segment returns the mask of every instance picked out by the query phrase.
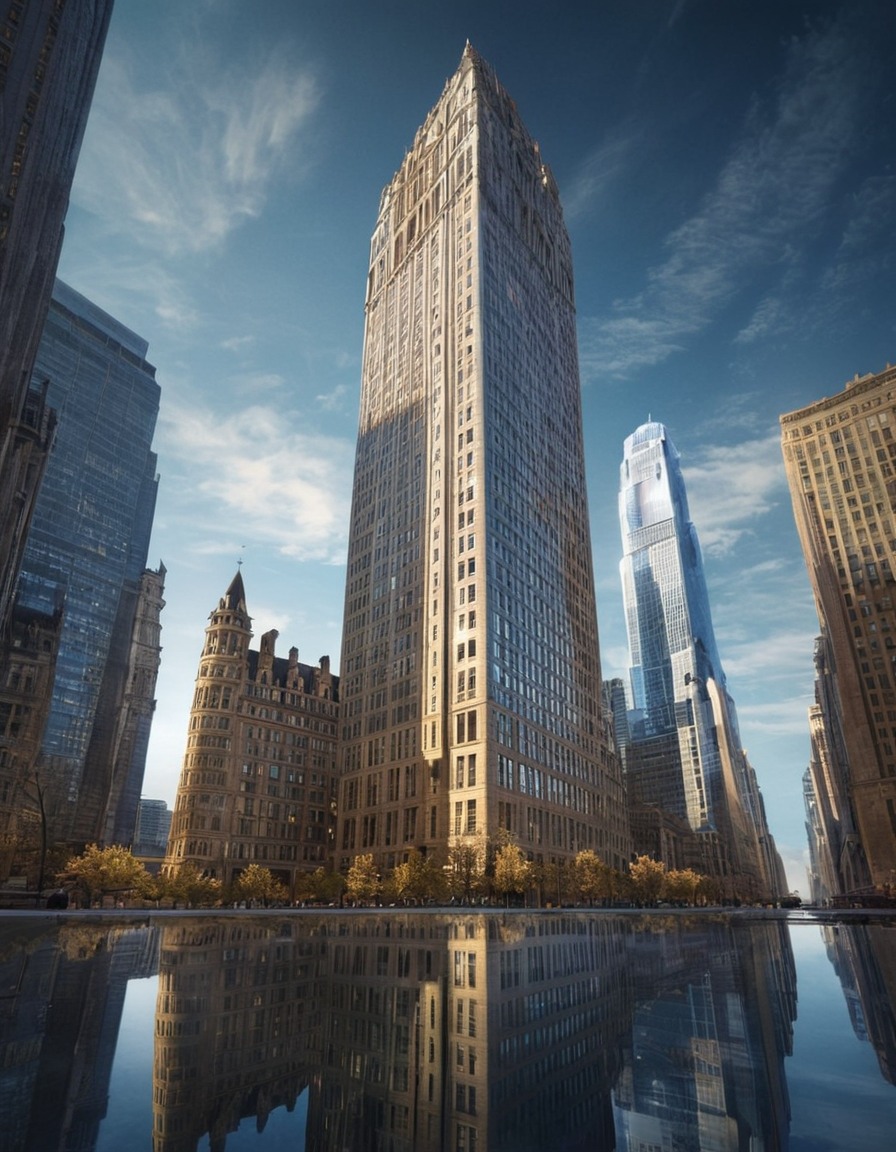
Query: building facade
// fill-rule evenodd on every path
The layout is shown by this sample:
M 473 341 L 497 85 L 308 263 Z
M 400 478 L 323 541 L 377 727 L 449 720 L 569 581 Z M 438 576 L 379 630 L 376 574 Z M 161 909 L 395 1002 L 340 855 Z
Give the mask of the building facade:
M 146 342 L 70 288 L 58 281 L 35 363 L 36 390 L 44 392 L 58 419 L 53 451 L 34 510 L 21 565 L 15 603 L 17 612 L 50 615 L 61 608 L 61 626 L 50 705 L 37 764 L 46 791 L 51 838 L 76 843 L 101 838 L 107 820 L 116 821 L 107 803 L 113 770 L 97 757 L 88 770 L 88 752 L 102 725 L 115 725 L 127 675 L 127 660 L 114 664 L 115 645 L 128 647 L 146 564 L 158 480 L 152 442 L 161 392 L 146 357 Z M 129 800 L 132 832 L 137 802 Z M 142 783 L 142 763 L 134 768 Z
M 600 665 L 585 483 L 571 255 L 555 181 L 492 69 L 469 46 L 397 173 L 383 193 L 370 251 L 360 415 L 351 517 L 341 670 L 343 756 L 336 855 L 338 867 L 369 851 L 388 869 L 415 847 L 425 854 L 509 834 L 535 860 L 565 859 L 588 847 L 617 867 L 628 859 L 629 845 L 621 778 L 602 729 Z
M 252 862 L 269 869 L 294 896 L 297 877 L 328 864 L 332 853 L 335 818 L 338 695 L 339 678 L 330 673 L 328 656 L 317 667 L 301 664 L 294 646 L 286 659 L 275 656 L 276 630 L 263 634 L 258 651 L 249 648 L 252 633 L 242 578 L 239 571 L 210 617 L 198 671 L 183 765 L 163 869 L 170 876 L 187 862 L 228 886 Z
M 828 754 L 816 743 L 817 770 L 812 775 L 820 812 L 836 813 L 845 834 L 827 838 L 835 857 L 830 875 L 839 875 L 847 896 L 851 884 L 863 884 L 852 824 L 866 862 L 869 886 L 881 888 L 896 884 L 896 618 L 893 611 L 896 580 L 896 367 L 853 379 L 842 392 L 781 416 L 782 447 L 794 514 L 825 643 L 822 708 L 832 737 Z M 823 755 L 828 755 L 829 780 L 821 767 Z M 840 857 L 844 849 L 851 859 L 849 868 Z
M 9 624 L 16 578 L 30 518 L 52 440 L 51 429 L 36 414 L 28 395 L 34 360 L 53 289 L 69 195 L 112 10 L 112 0 L 11 0 L 0 17 L 0 92 L 2 96 L 2 130 L 0 134 L 0 642 Z
M 626 439 L 620 475 L 619 510 L 623 549 L 620 568 L 631 664 L 631 743 L 626 753 L 626 781 L 631 803 L 670 812 L 684 821 L 702 839 L 704 871 L 719 879 L 730 877 L 747 896 L 775 893 L 782 872 L 766 824 L 754 772 L 741 746 L 734 703 L 728 692 L 715 638 L 699 542 L 690 515 L 679 455 L 662 424 L 648 421 Z

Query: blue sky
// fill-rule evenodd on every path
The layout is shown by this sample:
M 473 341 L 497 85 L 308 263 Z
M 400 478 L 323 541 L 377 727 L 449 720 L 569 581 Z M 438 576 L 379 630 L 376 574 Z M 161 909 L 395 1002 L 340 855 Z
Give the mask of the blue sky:
M 621 550 L 615 498 L 624 437 L 650 416 L 665 423 L 682 457 L 692 514 L 702 543 L 720 653 L 791 883 L 806 892 L 801 777 L 807 763 L 816 620 L 781 463 L 777 418 L 896 358 L 892 279 L 896 262 L 896 112 L 892 74 L 896 29 L 890 0 L 837 3 L 779 0 L 605 0 L 589 4 L 491 0 L 261 0 L 250 8 L 233 0 L 117 0 L 68 216 L 60 276 L 148 340 L 163 395 L 156 444 L 161 482 L 150 563 L 168 568 L 158 704 L 143 794 L 174 801 L 203 629 L 241 560 L 256 635 L 277 627 L 281 655 L 294 643 L 307 663 L 328 653 L 338 671 L 346 542 L 358 401 L 368 247 L 380 196 L 469 39 L 495 68 L 557 178 L 573 245 L 592 529 L 604 676 L 625 674 L 627 657 L 618 568 Z

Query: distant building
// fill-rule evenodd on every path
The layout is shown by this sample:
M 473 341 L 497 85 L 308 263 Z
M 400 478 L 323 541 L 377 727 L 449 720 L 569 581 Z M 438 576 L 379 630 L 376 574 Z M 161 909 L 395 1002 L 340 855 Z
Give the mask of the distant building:
M 197 677 L 186 748 L 164 866 L 169 875 L 188 862 L 228 885 L 252 862 L 267 868 L 293 892 L 297 875 L 322 867 L 331 859 L 335 821 L 338 696 L 339 678 L 330 673 L 328 656 L 316 667 L 298 663 L 298 650 L 292 647 L 287 658 L 275 657 L 276 630 L 263 634 L 258 651 L 249 648 L 252 633 L 242 578 L 238 572 L 210 617 Z
M 889 367 L 876 375 L 856 376 L 842 392 L 781 416 L 782 446 L 796 523 L 823 633 L 823 662 L 817 681 L 817 704 L 812 715 L 814 741 L 811 777 L 829 859 L 820 871 L 846 895 L 855 894 L 855 886 L 892 887 L 896 882 L 896 572 L 896 368 Z
M 146 576 L 146 563 L 158 481 L 152 443 L 161 392 L 146 358 L 147 343 L 65 284 L 58 281 L 36 359 L 35 380 L 59 416 L 55 444 L 34 510 L 18 580 L 15 611 L 50 616 L 61 607 L 62 616 L 51 701 L 36 767 L 44 786 L 51 839 L 76 844 L 112 836 L 121 828 L 115 809 L 120 800 L 127 810 L 125 840 L 131 840 L 144 763 L 124 750 L 115 735 L 127 694 L 132 692 L 129 649 Z M 156 631 L 148 660 L 157 670 L 160 650 Z M 131 744 L 145 746 L 145 733 Z M 126 776 L 132 781 L 127 787 L 117 785 Z
M 0 92 L 2 96 L 2 129 L 0 133 L 0 644 L 8 629 L 16 578 L 34 502 L 52 440 L 52 420 L 31 404 L 28 393 L 34 362 L 52 292 L 62 241 L 64 219 L 112 8 L 112 0 L 16 0 L 4 6 L 0 21 Z
M 608 747 L 601 714 L 601 679 L 585 477 L 571 251 L 555 182 L 511 99 L 484 60 L 469 46 L 383 195 L 370 249 L 360 411 L 349 543 L 341 671 L 342 745 L 337 866 L 344 867 L 359 853 L 373 853 L 379 866 L 388 870 L 416 849 L 425 854 L 478 846 L 498 833 L 510 834 L 535 861 L 557 862 L 590 847 L 613 867 L 626 864 L 630 848 L 621 776 Z
M 697 532 L 690 518 L 679 456 L 663 424 L 648 421 L 626 439 L 620 479 L 619 510 L 624 555 L 620 567 L 631 663 L 630 742 L 624 753 L 629 803 L 670 813 L 684 821 L 702 845 L 702 871 L 732 886 L 732 893 L 751 896 L 776 894 L 783 871 L 767 828 L 753 769 L 741 746 L 734 703 L 729 694 L 716 643 Z
M 164 800 L 148 799 L 141 799 L 138 806 L 136 826 L 134 837 L 134 853 L 144 852 L 150 849 L 166 849 L 173 814 Z

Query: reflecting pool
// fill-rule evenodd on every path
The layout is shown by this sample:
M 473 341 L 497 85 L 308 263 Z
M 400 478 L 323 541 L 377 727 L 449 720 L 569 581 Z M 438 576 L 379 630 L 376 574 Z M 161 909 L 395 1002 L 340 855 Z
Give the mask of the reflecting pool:
M 122 913 L 0 914 L 0 1152 L 133 1152 L 378 1150 L 660 1152 L 858 1152 L 891 1148 L 896 1125 L 896 918 L 832 918 L 764 913 L 382 910 L 127 914 Z

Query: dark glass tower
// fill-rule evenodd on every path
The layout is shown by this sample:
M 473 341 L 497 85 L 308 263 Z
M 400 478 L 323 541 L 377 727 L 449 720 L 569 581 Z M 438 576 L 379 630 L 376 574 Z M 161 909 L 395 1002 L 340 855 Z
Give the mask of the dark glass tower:
M 58 838 L 91 839 L 101 836 L 106 795 L 94 795 L 87 760 L 97 716 L 115 711 L 102 707 L 106 694 L 121 692 L 121 684 L 112 685 L 107 674 L 110 654 L 130 638 L 146 562 L 157 488 L 156 459 L 151 447 L 161 394 L 146 356 L 147 343 L 63 283 L 58 281 L 36 360 L 35 382 L 47 382 L 49 403 L 58 411 L 58 433 L 27 539 L 16 603 L 22 610 L 49 612 L 61 603 L 63 615 L 51 704 L 38 764 L 54 810 L 53 832 Z M 130 611 L 119 612 L 124 598 L 133 600 Z M 100 794 L 108 789 L 108 780 L 99 787 Z
M 571 252 L 554 178 L 492 70 L 470 46 L 420 130 L 399 171 L 383 193 L 370 251 L 360 413 L 349 546 L 342 658 L 343 767 L 337 863 L 367 851 L 389 868 L 414 848 L 431 853 L 509 833 L 534 860 L 563 860 L 588 847 L 618 867 L 628 858 L 629 844 L 621 780 L 602 725 L 600 664 L 586 494 Z
M 6 637 L 16 577 L 33 507 L 52 437 L 45 410 L 29 402 L 28 392 L 31 373 L 50 299 L 63 236 L 63 223 L 113 5 L 111 0 L 11 0 L 0 13 L 0 644 Z

